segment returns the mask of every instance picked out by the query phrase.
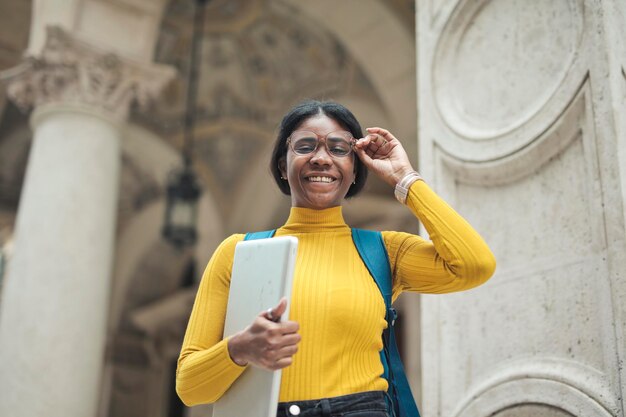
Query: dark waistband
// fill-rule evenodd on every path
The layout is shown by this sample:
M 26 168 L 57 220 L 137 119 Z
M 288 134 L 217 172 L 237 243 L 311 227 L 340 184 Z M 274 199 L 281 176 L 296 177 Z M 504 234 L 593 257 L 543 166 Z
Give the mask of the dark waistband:
M 300 401 L 282 402 L 278 404 L 278 408 L 277 417 L 286 417 L 294 415 L 298 415 L 301 417 L 324 416 L 329 416 L 350 411 L 372 411 L 377 410 L 384 411 L 388 410 L 384 391 L 369 391 L 360 393 L 346 395 L 321 399 Z M 297 406 L 298 414 L 291 413 L 289 409 L 293 410 L 293 406 Z

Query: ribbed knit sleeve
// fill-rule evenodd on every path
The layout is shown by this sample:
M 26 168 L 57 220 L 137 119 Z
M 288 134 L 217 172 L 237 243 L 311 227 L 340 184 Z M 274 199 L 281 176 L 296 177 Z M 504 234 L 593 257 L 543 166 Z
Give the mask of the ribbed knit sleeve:
M 426 228 L 432 242 L 412 234 L 397 232 L 382 232 L 387 249 L 394 277 L 394 297 L 403 291 L 410 291 L 426 293 L 445 293 L 465 290 L 478 286 L 490 278 L 495 270 L 495 259 L 490 249 L 477 232 L 455 211 L 446 203 L 423 181 L 416 181 L 410 188 L 407 200 L 408 207 Z
M 217 248 L 205 270 L 197 293 L 178 362 L 176 377 L 176 391 L 183 402 L 189 406 L 204 403 L 211 403 L 220 398 L 245 368 L 234 363 L 228 354 L 227 339 L 223 339 L 223 329 L 228 298 L 235 245 L 243 239 L 244 235 L 231 235 Z

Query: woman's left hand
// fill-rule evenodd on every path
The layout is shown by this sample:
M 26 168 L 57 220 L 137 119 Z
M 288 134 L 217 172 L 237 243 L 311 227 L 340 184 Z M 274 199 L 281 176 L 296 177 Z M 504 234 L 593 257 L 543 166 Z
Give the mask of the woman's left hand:
M 355 152 L 368 169 L 393 187 L 406 175 L 414 170 L 404 149 L 398 139 L 385 129 L 377 127 L 366 128 L 368 133 L 365 137 L 357 140 L 354 147 Z

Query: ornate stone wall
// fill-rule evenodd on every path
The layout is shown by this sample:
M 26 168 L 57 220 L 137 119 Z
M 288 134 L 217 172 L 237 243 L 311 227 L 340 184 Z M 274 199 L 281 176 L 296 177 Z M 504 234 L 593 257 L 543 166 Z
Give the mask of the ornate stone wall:
M 484 286 L 467 293 L 423 299 L 424 414 L 431 417 L 552 416 L 608 417 L 624 415 L 624 298 L 626 287 L 623 271 L 626 266 L 624 218 L 624 79 L 624 2 L 571 0 L 544 2 L 447 0 L 442 2 L 418 1 L 418 91 L 420 114 L 420 160 L 423 173 L 450 202 L 484 235 L 499 261 L 496 275 Z

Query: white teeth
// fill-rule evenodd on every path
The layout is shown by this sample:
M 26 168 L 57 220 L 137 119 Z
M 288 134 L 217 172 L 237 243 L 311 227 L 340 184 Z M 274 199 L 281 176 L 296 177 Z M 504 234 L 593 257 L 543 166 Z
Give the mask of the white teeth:
M 329 177 L 316 176 L 314 177 L 308 177 L 308 181 L 313 182 L 322 182 L 329 183 L 334 181 L 334 179 Z

